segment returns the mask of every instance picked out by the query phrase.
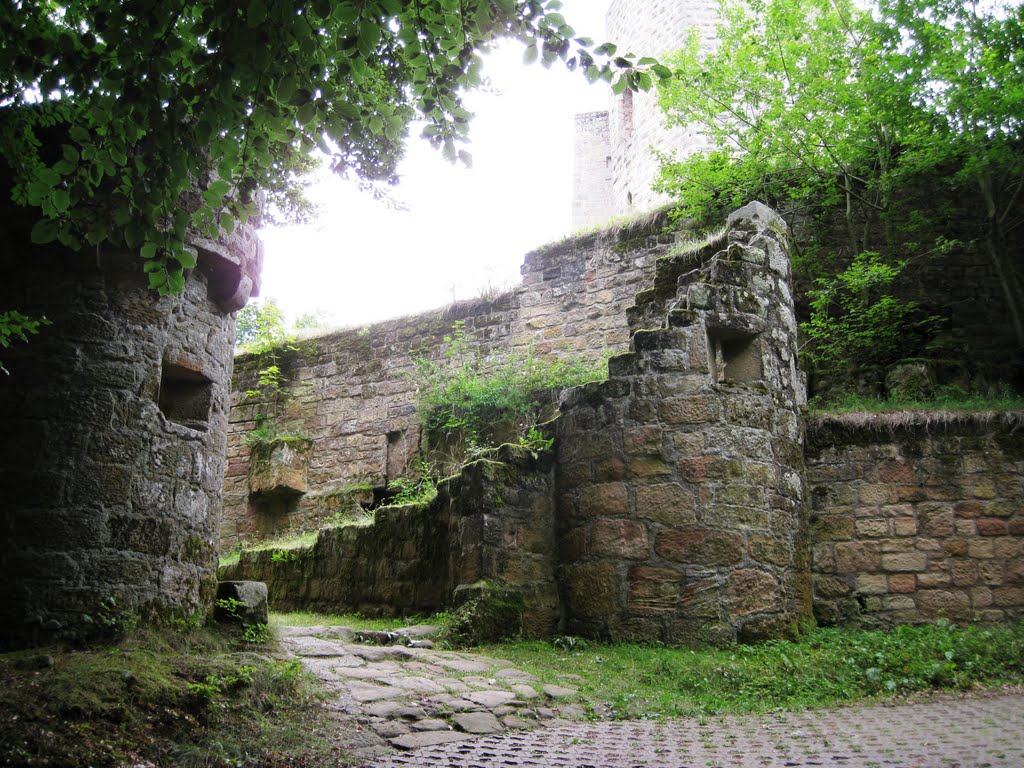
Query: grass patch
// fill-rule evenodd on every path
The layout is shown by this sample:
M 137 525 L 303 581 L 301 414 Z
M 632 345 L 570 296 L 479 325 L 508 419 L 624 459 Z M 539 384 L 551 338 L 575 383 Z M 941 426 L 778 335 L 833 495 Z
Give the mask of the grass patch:
M 219 567 L 224 567 L 238 563 L 242 551 L 253 552 L 271 550 L 280 550 L 284 551 L 302 549 L 311 547 L 316 543 L 320 529 L 311 531 L 290 532 L 274 538 L 235 545 L 230 549 L 220 554 L 219 559 Z M 339 518 L 326 527 L 331 528 L 347 526 L 364 526 L 372 524 L 374 517 L 371 512 L 354 518 Z
M 507 659 L 548 682 L 566 684 L 564 674 L 580 675 L 582 682 L 570 682 L 595 713 L 620 719 L 681 716 L 821 707 L 920 691 L 958 689 L 1024 683 L 1024 622 L 1011 627 L 957 627 L 941 622 L 931 625 L 868 631 L 827 628 L 814 630 L 798 641 L 776 641 L 754 646 L 738 646 L 723 650 L 694 650 L 628 645 L 578 644 L 566 651 L 550 643 L 535 641 L 481 647 L 480 652 Z
M 5 693 L 0 702 L 0 765 L 77 766 L 172 765 L 187 768 L 195 766 L 349 765 L 339 749 L 340 728 L 319 701 L 316 683 L 303 670 L 299 662 L 275 660 L 265 655 L 267 647 L 244 643 L 237 633 L 196 630 L 176 632 L 137 632 L 118 643 L 77 648 L 55 648 L 0 654 L 0 685 Z
M 872 413 L 884 413 L 904 411 L 925 412 L 944 411 L 958 413 L 970 413 L 1024 410 L 1024 395 L 1007 395 L 995 397 L 989 397 L 978 395 L 960 395 L 954 394 L 927 399 L 885 399 L 852 395 L 846 395 L 833 401 L 817 402 L 813 399 L 808 405 L 808 412 L 813 415 L 823 414 Z
M 432 616 L 368 618 L 357 614 L 327 614 L 308 612 L 299 612 L 281 613 L 271 612 L 269 623 L 270 627 L 291 626 L 345 626 L 354 630 L 391 631 L 419 624 L 442 626 L 447 618 L 446 614 L 436 614 Z

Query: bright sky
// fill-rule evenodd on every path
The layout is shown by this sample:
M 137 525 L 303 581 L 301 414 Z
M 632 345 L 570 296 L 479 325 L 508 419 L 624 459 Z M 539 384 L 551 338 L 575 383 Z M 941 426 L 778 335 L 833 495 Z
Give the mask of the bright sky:
M 526 252 L 569 233 L 571 224 L 574 113 L 606 109 L 610 94 L 607 84 L 588 85 L 580 72 L 570 73 L 557 63 L 550 70 L 522 63 L 522 45 L 508 42 L 487 57 L 485 70 L 496 93 L 472 93 L 467 107 L 476 113 L 471 126 L 473 169 L 451 165 L 419 137 L 410 138 L 407 156 L 400 168 L 401 182 L 393 191 L 409 210 L 395 211 L 329 174 L 311 190 L 310 197 L 322 207 L 320 221 L 308 227 L 266 227 L 261 233 L 267 248 L 261 297 L 274 297 L 290 317 L 319 309 L 329 314 L 330 325 L 357 325 L 444 306 L 455 298 L 473 298 L 490 288 L 506 288 L 519 284 L 519 267 Z M 563 13 L 579 34 L 604 42 L 604 17 L 609 0 L 564 0 Z

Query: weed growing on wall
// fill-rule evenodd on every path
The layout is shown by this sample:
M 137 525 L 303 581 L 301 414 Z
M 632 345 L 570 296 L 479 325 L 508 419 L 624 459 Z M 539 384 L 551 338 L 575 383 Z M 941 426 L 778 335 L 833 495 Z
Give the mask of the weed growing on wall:
M 454 324 L 450 335 L 444 338 L 447 347 L 439 360 L 421 356 L 414 359 L 419 415 L 426 435 L 447 441 L 449 448 L 464 455 L 476 448 L 494 446 L 501 442 L 521 440 L 545 417 L 545 407 L 551 408 L 555 391 L 606 378 L 607 359 L 560 358 L 544 357 L 531 350 L 503 351 L 485 356 L 461 320 Z

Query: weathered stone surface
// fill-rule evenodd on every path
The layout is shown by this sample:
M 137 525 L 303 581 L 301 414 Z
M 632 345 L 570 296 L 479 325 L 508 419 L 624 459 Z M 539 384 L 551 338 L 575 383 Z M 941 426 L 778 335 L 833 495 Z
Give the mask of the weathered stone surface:
M 613 520 L 601 519 L 594 524 L 591 534 L 591 553 L 595 556 L 634 560 L 645 559 L 649 556 L 650 545 L 646 527 L 641 523 L 631 520 Z
M 1002 468 L 1021 465 L 1006 426 L 967 416 L 938 429 L 924 416 L 918 422 L 903 420 L 898 427 L 845 424 L 842 418 L 818 419 L 809 426 L 808 479 L 816 498 L 822 499 L 821 519 L 835 518 L 831 500 L 843 500 L 842 517 L 856 520 L 852 538 L 844 541 L 833 535 L 815 545 L 816 614 L 823 616 L 843 617 L 843 594 L 829 574 L 842 574 L 842 582 L 854 578 L 863 609 L 875 619 L 892 622 L 924 621 L 943 616 L 951 619 L 1001 620 L 1024 611 L 1024 596 L 1006 598 L 1007 614 L 992 615 L 993 587 L 998 588 L 1011 564 L 1020 562 L 1020 533 L 1012 534 L 1012 524 L 1022 519 L 1023 491 L 1019 482 L 978 484 L 976 480 L 997 478 Z M 877 504 L 898 496 L 902 502 Z M 1006 517 L 992 515 L 994 504 Z
M 770 612 L 779 608 L 783 601 L 782 587 L 773 575 L 764 571 L 749 569 L 742 569 L 734 572 L 730 577 L 725 594 L 730 614 L 734 616 L 742 616 L 750 614 Z
M 677 526 L 691 525 L 697 522 L 695 498 L 692 491 L 677 483 L 663 483 L 649 486 L 639 486 L 636 490 L 636 516 L 664 525 Z
M 739 563 L 745 552 L 743 540 L 739 534 L 709 529 L 696 529 L 694 530 L 665 530 L 660 533 L 656 542 L 657 553 L 664 558 L 683 563 L 698 563 L 715 566 L 727 566 Z
M 266 584 L 262 582 L 242 581 L 221 581 L 217 586 L 215 616 L 219 621 L 236 622 L 245 625 L 267 624 L 269 619 L 267 597 L 268 593 Z
M 159 298 L 150 291 L 137 254 L 75 254 L 55 245 L 31 246 L 32 217 L 8 209 L 9 202 L 0 204 L 5 246 L 0 253 L 0 305 L 52 321 L 30 344 L 4 349 L 3 362 L 13 375 L 0 377 L 0 422 L 8 445 L 0 461 L 0 488 L 4 501 L 0 516 L 0 592 L 6 596 L 0 607 L 0 649 L 85 636 L 97 629 L 83 617 L 112 614 L 158 622 L 204 616 L 215 598 L 217 543 L 224 483 L 225 443 L 234 332 L 233 303 L 222 304 L 220 256 L 199 253 L 200 268 L 190 271 L 181 295 Z M 260 243 L 251 227 L 242 227 L 223 249 L 238 272 L 261 259 Z M 240 293 L 237 279 L 230 293 Z
M 495 715 L 488 712 L 470 712 L 457 714 L 452 717 L 453 722 L 463 731 L 473 734 L 490 734 L 504 731 L 504 726 Z
M 400 749 L 410 750 L 463 740 L 467 738 L 467 734 L 451 731 L 430 731 L 426 732 L 412 733 L 389 739 L 392 745 Z

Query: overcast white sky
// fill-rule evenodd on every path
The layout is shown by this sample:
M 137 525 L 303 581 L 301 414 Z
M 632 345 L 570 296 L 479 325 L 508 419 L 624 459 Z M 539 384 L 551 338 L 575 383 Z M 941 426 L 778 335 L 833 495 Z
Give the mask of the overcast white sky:
M 486 287 L 517 285 L 523 256 L 530 250 L 570 232 L 574 113 L 605 109 L 610 95 L 607 84 L 588 85 L 579 72 L 571 73 L 559 66 L 522 65 L 522 47 L 509 41 L 487 58 L 486 71 L 498 93 L 474 93 L 468 107 L 477 114 L 471 125 L 473 169 L 450 165 L 424 141 L 411 137 L 395 195 L 409 207 L 407 211 L 390 210 L 348 184 L 330 177 L 315 185 L 310 196 L 323 207 L 320 222 L 306 227 L 265 228 L 261 234 L 267 247 L 261 296 L 275 298 L 290 316 L 319 309 L 329 313 L 331 325 L 357 325 L 443 306 L 455 298 L 477 297 Z M 564 0 L 563 13 L 579 34 L 603 41 L 607 0 Z

